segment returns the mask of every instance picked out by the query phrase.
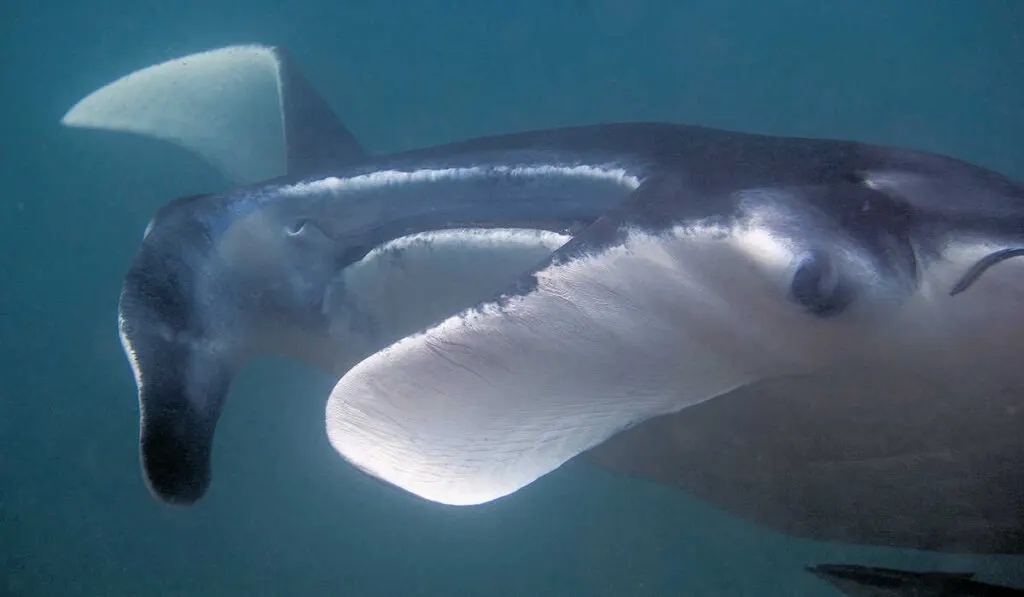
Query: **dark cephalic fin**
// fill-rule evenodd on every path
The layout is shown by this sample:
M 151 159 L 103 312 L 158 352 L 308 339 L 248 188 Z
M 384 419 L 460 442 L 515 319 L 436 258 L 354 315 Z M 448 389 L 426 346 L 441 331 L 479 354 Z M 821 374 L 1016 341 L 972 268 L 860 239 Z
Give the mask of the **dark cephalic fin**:
M 134 352 L 135 373 L 138 381 L 140 409 L 140 455 L 147 484 L 155 495 L 167 503 L 186 505 L 193 503 L 205 494 L 211 479 L 210 465 L 215 427 L 228 391 L 233 371 L 225 360 L 181 341 L 169 340 L 134 331 L 129 324 L 122 327 L 125 348 Z
M 140 412 L 140 444 L 142 464 L 147 483 L 155 495 L 167 503 L 190 504 L 202 497 L 210 482 L 210 458 L 215 427 L 240 358 L 238 346 L 224 327 L 233 318 L 212 316 L 210 305 L 204 303 L 198 264 L 210 251 L 209 233 L 198 221 L 180 221 L 178 226 L 152 227 L 126 277 L 119 304 L 119 329 L 122 345 L 132 367 L 138 389 Z M 179 201 L 195 201 L 203 198 L 187 198 Z

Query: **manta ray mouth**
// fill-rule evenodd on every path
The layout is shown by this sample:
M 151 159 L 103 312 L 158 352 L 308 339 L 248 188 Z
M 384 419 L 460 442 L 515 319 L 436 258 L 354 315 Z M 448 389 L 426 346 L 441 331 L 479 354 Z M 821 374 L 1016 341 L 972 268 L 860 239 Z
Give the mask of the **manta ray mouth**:
M 991 253 L 979 260 L 966 271 L 956 284 L 954 284 L 950 291 L 950 296 L 954 296 L 965 291 L 981 277 L 988 269 L 1005 260 L 1015 257 L 1024 255 L 1024 247 L 1013 247 L 999 250 Z

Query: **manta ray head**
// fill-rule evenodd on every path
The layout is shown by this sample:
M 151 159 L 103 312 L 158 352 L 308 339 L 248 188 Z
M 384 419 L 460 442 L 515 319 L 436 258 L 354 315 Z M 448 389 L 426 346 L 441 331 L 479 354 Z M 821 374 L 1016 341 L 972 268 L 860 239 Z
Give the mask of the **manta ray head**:
M 669 416 L 777 378 L 808 379 L 804 391 L 822 411 L 844 380 L 854 379 L 875 409 L 920 421 L 915 432 L 938 432 L 952 409 L 1011 406 L 1024 382 L 1018 360 L 1024 323 L 1017 313 L 1024 289 L 1021 260 L 985 256 L 1021 243 L 1024 195 L 1019 188 L 947 159 L 841 156 L 819 157 L 820 170 L 798 169 L 755 180 L 659 172 L 644 181 L 626 202 L 606 213 L 523 277 L 501 298 L 487 300 L 360 362 L 339 380 L 327 405 L 327 427 L 332 446 L 357 468 L 428 500 L 457 505 L 480 504 L 510 495 L 582 453 L 654 417 Z M 933 404 L 918 410 L 891 408 L 908 382 L 937 390 Z M 623 469 L 642 469 L 642 455 L 632 459 L 627 445 Z M 815 423 L 828 423 L 825 416 L 800 430 L 804 437 L 816 435 Z M 800 414 L 779 410 L 779 424 Z
M 886 166 L 862 169 L 854 175 L 860 186 L 869 190 L 888 211 L 898 213 L 901 242 L 915 262 L 912 290 L 899 305 L 889 305 L 892 316 L 867 349 L 873 359 L 891 358 L 909 371 L 915 363 L 922 363 L 932 377 L 946 377 L 965 396 L 981 397 L 999 388 L 1018 387 L 1024 383 L 1012 356 L 1020 352 L 1020 334 L 1024 321 L 1019 314 L 1019 304 L 1024 298 L 1024 260 L 1011 259 L 1024 253 L 1024 186 L 995 173 L 952 158 L 925 153 L 885 149 Z M 892 247 L 883 247 L 882 255 L 895 255 Z M 875 205 L 865 204 L 863 210 L 875 210 Z M 916 354 L 916 360 L 905 355 Z
M 790 256 L 789 299 L 824 321 L 822 345 L 832 351 L 832 365 L 848 371 L 859 369 L 872 378 L 912 379 L 949 388 L 950 396 L 942 399 L 947 405 L 959 400 L 989 403 L 1008 388 L 1024 388 L 1024 378 L 1015 362 L 1021 348 L 1020 333 L 1024 327 L 1018 308 L 1024 297 L 1024 259 L 1013 259 L 1024 253 L 1024 190 L 1020 185 L 993 173 L 953 159 L 914 152 L 887 158 L 890 168 L 857 168 L 842 181 L 800 192 L 796 216 L 773 226 L 783 238 L 795 239 Z M 773 203 L 785 213 L 784 200 Z
M 210 482 L 210 459 L 214 430 L 233 377 L 249 359 L 261 353 L 301 351 L 315 344 L 325 328 L 322 309 L 325 290 L 339 268 L 339 245 L 318 227 L 315 216 L 296 202 L 274 201 L 274 197 L 255 197 L 237 194 L 224 196 L 207 195 L 181 198 L 164 207 L 149 224 L 142 244 L 124 280 L 119 307 L 119 326 L 122 344 L 134 371 L 139 396 L 141 457 L 146 480 L 154 494 L 168 503 L 189 504 L 202 497 Z
M 907 353 L 919 354 L 918 362 L 928 370 L 963 371 L 964 380 L 978 377 L 976 366 L 999 369 L 1004 378 L 1017 369 L 1007 362 L 1018 342 L 1014 339 L 1024 322 L 1016 313 L 1024 294 L 1024 259 L 1013 259 L 1024 254 L 1024 187 L 998 174 L 952 158 L 908 150 L 872 147 L 868 156 L 840 165 L 821 179 L 803 185 L 740 189 L 729 196 L 743 216 L 745 253 L 756 262 L 773 263 L 772 271 L 781 272 L 789 300 L 817 318 L 829 321 L 823 329 L 837 332 L 829 344 L 838 347 L 837 359 L 857 358 L 869 363 L 885 357 L 906 368 L 912 360 Z

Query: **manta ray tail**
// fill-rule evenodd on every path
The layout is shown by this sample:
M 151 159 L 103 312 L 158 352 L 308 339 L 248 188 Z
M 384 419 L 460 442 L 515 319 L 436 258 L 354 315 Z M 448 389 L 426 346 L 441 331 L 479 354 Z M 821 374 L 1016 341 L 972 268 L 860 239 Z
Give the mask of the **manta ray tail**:
M 132 133 L 166 141 L 196 153 L 234 183 L 253 183 L 286 174 L 300 175 L 363 159 L 366 153 L 293 63 L 284 49 L 258 45 L 238 45 L 197 53 L 143 68 L 97 89 L 74 105 L 60 120 L 65 126 Z

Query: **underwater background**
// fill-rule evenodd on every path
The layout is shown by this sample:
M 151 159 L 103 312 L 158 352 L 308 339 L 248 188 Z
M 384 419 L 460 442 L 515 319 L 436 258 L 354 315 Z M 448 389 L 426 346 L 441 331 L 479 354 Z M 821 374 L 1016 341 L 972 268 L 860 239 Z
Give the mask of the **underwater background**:
M 126 135 L 66 129 L 58 121 L 70 106 L 97 87 L 138 68 L 202 50 L 247 42 L 284 45 L 354 134 L 372 152 L 392 151 L 489 134 L 547 127 L 620 121 L 667 121 L 784 135 L 830 137 L 906 146 L 956 156 L 1019 179 L 1024 177 L 1024 8 L 1022 0 L 771 0 L 557 0 L 506 2 L 479 0 L 97 0 L 93 2 L 1 0 L 0 9 L 0 579 L 1 596 L 506 596 L 737 596 L 840 595 L 802 568 L 819 562 L 860 563 L 919 569 L 978 571 L 980 580 L 1024 586 L 1022 560 L 820 545 L 772 533 L 728 516 L 685 494 L 579 464 L 566 466 L 513 496 L 479 508 L 445 508 L 407 496 L 359 474 L 337 457 L 325 438 L 324 402 L 334 381 L 288 361 L 248 369 L 235 384 L 218 430 L 212 487 L 201 503 L 186 509 L 164 506 L 149 495 L 139 471 L 136 390 L 114 329 L 120 282 L 155 209 L 176 196 L 224 189 L 228 185 L 212 168 L 179 148 Z

